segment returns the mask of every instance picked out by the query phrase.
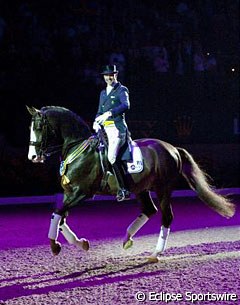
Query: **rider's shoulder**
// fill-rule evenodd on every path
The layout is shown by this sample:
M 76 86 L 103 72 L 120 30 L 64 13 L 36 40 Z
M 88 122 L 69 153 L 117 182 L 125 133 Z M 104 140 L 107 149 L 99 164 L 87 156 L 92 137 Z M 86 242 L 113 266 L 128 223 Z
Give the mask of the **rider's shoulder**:
M 129 90 L 126 86 L 122 85 L 119 81 L 119 89 L 122 91 L 127 91 L 125 92 L 129 93 Z

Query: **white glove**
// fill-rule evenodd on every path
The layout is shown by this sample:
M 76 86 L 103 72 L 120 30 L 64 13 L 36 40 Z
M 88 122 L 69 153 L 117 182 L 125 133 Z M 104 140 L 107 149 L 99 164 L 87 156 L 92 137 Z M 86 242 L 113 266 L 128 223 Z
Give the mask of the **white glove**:
M 109 111 L 106 112 L 96 118 L 95 120 L 98 124 L 102 124 L 113 114 Z
M 96 133 L 97 132 L 101 129 L 101 126 L 95 121 L 94 120 L 93 127 L 93 131 L 94 129 Z

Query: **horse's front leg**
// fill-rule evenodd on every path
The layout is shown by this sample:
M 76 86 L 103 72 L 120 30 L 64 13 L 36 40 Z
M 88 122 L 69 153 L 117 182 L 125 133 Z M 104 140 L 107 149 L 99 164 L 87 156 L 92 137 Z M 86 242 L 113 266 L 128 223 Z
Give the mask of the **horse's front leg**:
M 53 212 L 51 219 L 49 230 L 48 237 L 50 240 L 50 244 L 52 252 L 54 255 L 58 255 L 60 253 L 61 249 L 61 245 L 57 240 L 59 232 L 60 220 L 61 222 L 62 217 L 61 215 L 54 213 Z
M 53 255 L 58 255 L 61 250 L 61 244 L 57 240 L 59 233 L 59 229 L 62 227 L 64 233 L 63 234 L 67 240 L 71 243 L 75 243 L 79 245 L 82 249 L 87 250 L 89 249 L 89 242 L 84 239 L 78 239 L 74 233 L 66 224 L 64 221 L 64 219 L 68 210 L 73 207 L 81 201 L 85 200 L 87 196 L 83 194 L 78 186 L 76 186 L 71 188 L 72 191 L 64 192 L 64 198 L 57 201 L 55 212 L 52 215 L 48 236 L 50 240 L 50 244 Z
M 90 246 L 88 240 L 84 238 L 80 238 L 80 240 L 77 236 L 70 228 L 67 224 L 66 222 L 66 218 L 64 218 L 60 223 L 59 229 L 60 231 L 68 242 L 69 244 L 73 244 L 77 246 L 86 251 L 88 251 Z

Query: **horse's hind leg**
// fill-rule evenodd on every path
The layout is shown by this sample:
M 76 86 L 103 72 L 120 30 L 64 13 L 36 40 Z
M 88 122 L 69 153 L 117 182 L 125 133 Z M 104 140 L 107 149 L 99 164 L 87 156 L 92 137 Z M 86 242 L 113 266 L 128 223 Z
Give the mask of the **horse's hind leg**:
M 171 204 L 170 202 L 171 198 L 171 189 L 165 189 L 163 192 L 157 191 L 157 196 L 160 203 L 160 206 L 162 214 L 162 224 L 159 235 L 155 251 L 152 253 L 151 258 L 156 258 L 157 260 L 158 255 L 162 253 L 166 248 L 167 244 L 167 240 L 170 232 L 170 226 L 172 222 L 173 218 L 173 214 Z
M 157 212 L 157 209 L 150 195 L 150 192 L 146 191 L 143 192 L 137 195 L 137 201 L 138 199 L 141 203 L 141 213 L 128 227 L 124 239 L 123 243 L 123 247 L 125 250 L 129 248 L 133 245 L 133 241 L 132 237 L 138 232 L 149 219 L 149 218 Z

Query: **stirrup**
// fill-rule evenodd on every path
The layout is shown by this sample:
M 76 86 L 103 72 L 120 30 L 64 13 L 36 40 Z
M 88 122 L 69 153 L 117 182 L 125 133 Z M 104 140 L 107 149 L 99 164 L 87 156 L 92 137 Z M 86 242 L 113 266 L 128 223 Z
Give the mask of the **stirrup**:
M 129 191 L 125 189 L 120 189 L 117 194 L 116 198 L 118 202 L 126 200 L 129 200 L 130 199 L 130 195 L 131 195 L 130 191 Z

